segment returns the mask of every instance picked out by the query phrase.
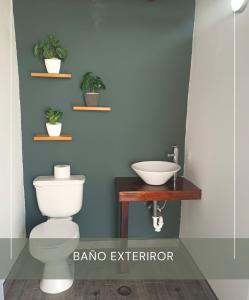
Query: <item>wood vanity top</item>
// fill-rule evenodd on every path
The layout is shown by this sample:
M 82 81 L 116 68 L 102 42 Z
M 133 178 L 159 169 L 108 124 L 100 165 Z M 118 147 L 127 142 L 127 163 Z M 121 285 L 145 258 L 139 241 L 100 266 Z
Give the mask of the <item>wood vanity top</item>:
M 142 201 L 148 201 L 155 200 L 159 201 L 172 200 L 201 200 L 201 190 L 184 177 L 177 177 L 175 187 L 174 186 L 174 179 L 169 180 L 166 184 L 159 186 L 155 186 L 149 185 L 143 182 L 140 178 L 136 177 L 116 177 L 115 180 L 118 196 L 119 194 L 119 202 Z

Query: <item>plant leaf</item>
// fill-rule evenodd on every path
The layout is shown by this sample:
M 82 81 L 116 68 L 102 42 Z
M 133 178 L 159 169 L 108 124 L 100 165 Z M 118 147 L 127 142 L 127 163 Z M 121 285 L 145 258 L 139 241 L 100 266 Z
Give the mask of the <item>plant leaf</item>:
M 60 42 L 53 34 L 49 34 L 47 40 L 40 42 L 36 43 L 33 47 L 33 52 L 34 56 L 40 56 L 46 59 L 54 58 L 55 57 L 60 59 L 63 60 L 67 57 L 68 53 L 67 49 L 62 47 L 61 48 Z
M 46 118 L 49 123 L 53 124 L 57 122 L 59 122 L 59 121 L 63 114 L 63 112 L 54 110 L 50 108 L 45 112 L 45 114 Z
M 39 55 L 40 57 L 40 46 L 38 42 L 37 44 L 35 44 L 33 48 L 33 52 L 34 56 L 38 57 Z
M 58 58 L 62 59 L 63 60 L 67 57 L 68 53 L 67 49 L 63 48 L 56 48 L 56 52 L 58 56 Z

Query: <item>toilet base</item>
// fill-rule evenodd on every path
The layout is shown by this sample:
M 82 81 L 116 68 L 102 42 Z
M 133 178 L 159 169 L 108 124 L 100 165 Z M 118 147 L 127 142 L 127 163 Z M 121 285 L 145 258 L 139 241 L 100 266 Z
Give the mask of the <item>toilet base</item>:
M 63 260 L 62 260 L 51 262 L 46 263 L 44 266 L 43 278 L 40 282 L 40 288 L 44 293 L 51 294 L 55 294 L 63 292 L 67 290 L 73 285 L 74 279 L 74 263 L 69 259 L 65 259 Z M 51 279 L 49 278 L 53 278 L 53 274 L 55 279 Z M 58 275 L 62 276 L 62 278 L 58 277 Z
M 69 289 L 73 284 L 73 279 L 42 279 L 40 282 L 40 288 L 42 292 L 49 294 L 55 294 L 63 292 Z

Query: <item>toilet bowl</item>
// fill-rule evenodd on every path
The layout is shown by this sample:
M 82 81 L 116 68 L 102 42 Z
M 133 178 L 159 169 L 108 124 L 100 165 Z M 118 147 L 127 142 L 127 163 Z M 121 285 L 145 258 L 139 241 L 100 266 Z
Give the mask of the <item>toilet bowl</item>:
M 40 282 L 40 289 L 44 292 L 50 294 L 60 293 L 68 289 L 72 286 L 74 277 L 74 267 L 73 263 L 69 258 L 70 254 L 77 248 L 80 236 L 79 227 L 76 223 L 72 221 L 72 216 L 80 211 L 82 207 L 83 197 L 83 188 L 85 180 L 85 176 L 81 175 L 75 175 L 64 178 L 57 178 L 53 176 L 41 176 L 36 178 L 33 183 L 35 187 L 38 205 L 42 215 L 47 216 L 48 220 L 38 225 L 31 230 L 29 241 L 29 249 L 32 256 L 44 264 L 43 276 Z M 62 165 L 60 168 L 68 166 Z
M 36 226 L 30 233 L 29 248 L 31 255 L 38 260 L 44 263 L 43 277 L 40 283 L 40 287 L 43 292 L 51 294 L 61 293 L 71 287 L 73 283 L 74 274 L 73 262 L 69 260 L 70 254 L 77 248 L 79 240 L 79 228 L 77 224 L 68 219 L 49 219 L 49 220 Z

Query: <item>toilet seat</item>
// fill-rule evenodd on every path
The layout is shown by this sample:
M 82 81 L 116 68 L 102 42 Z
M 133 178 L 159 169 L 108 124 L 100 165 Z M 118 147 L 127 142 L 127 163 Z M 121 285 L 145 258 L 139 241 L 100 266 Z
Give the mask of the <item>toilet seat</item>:
M 45 239 L 58 239 L 79 238 L 79 228 L 77 224 L 69 219 L 49 219 L 49 220 L 40 224 L 33 228 L 33 229 L 30 234 L 30 238 L 34 238 L 36 239 L 40 238 Z

